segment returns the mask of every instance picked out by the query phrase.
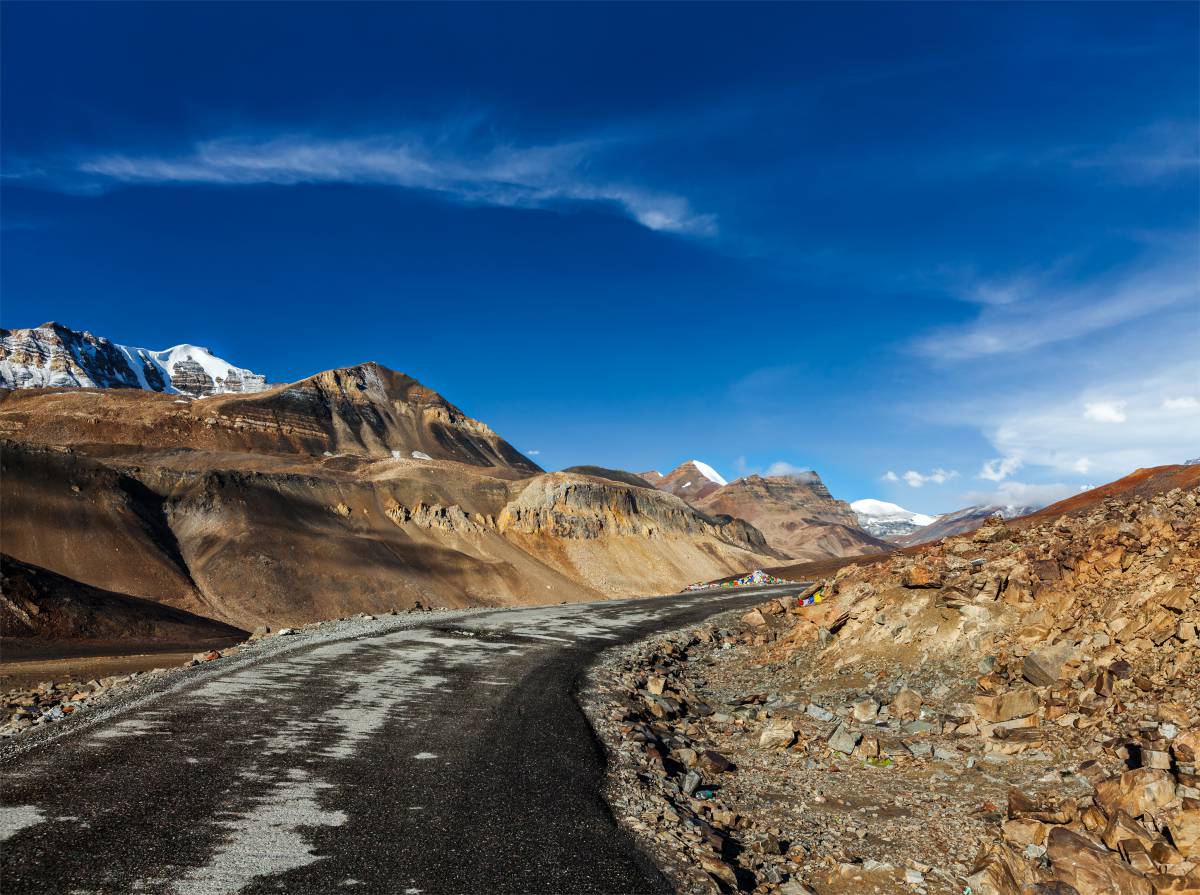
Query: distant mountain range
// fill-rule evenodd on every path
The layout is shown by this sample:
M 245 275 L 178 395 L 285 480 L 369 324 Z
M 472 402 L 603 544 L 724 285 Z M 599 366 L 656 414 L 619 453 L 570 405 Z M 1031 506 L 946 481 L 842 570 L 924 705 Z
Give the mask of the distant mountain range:
M 925 526 L 891 539 L 898 546 L 909 546 L 936 541 L 940 539 L 974 530 L 990 517 L 998 515 L 1006 519 L 1012 519 L 1027 515 L 1040 509 L 1042 505 L 976 505 L 936 517 L 935 521 Z
M 782 560 L 753 525 L 740 518 L 710 515 L 630 474 L 596 468 L 547 473 L 491 429 L 411 377 L 368 362 L 269 387 L 262 378 L 191 347 L 152 353 L 53 324 L 1 333 L 0 439 L 5 471 L 0 478 L 0 533 L 5 569 L 29 569 L 28 606 L 0 605 L 0 634 L 38 635 L 41 628 L 13 621 L 54 607 L 104 607 L 116 630 L 89 615 L 61 636 L 119 636 L 121 630 L 159 630 L 162 619 L 212 619 L 247 630 L 413 606 L 509 605 L 673 592 L 690 583 L 744 573 Z M 137 600 L 168 606 L 190 615 L 156 614 Z
M 934 522 L 938 517 L 913 512 L 905 509 L 896 504 L 873 499 L 862 499 L 849 504 L 856 515 L 860 525 L 871 534 L 882 539 L 890 539 L 909 534 Z
M 682 498 L 697 509 L 715 516 L 726 516 L 744 519 L 762 532 L 769 545 L 791 559 L 813 560 L 884 551 L 892 547 L 861 527 L 849 504 L 833 498 L 817 473 L 812 471 L 782 476 L 748 476 L 729 482 L 708 464 L 698 460 L 688 460 L 665 475 L 655 471 L 641 473 L 639 478 L 657 488 Z
M 233 365 L 215 356 L 206 348 L 185 344 L 159 351 L 116 344 L 105 338 L 50 322 L 35 328 L 0 330 L 0 386 L 11 388 L 53 387 L 90 388 L 130 388 L 200 397 L 218 394 L 259 392 L 268 387 L 264 376 Z
M 370 364 L 324 374 L 272 391 L 264 376 L 220 359 L 203 347 L 184 344 L 160 351 L 126 346 L 52 322 L 33 328 L 0 330 L 0 386 L 12 389 L 50 388 L 136 390 L 214 399 L 263 393 L 263 401 L 235 409 L 242 422 L 230 428 L 211 420 L 191 427 L 177 420 L 165 435 L 157 406 L 135 401 L 122 411 L 129 418 L 110 422 L 121 430 L 144 415 L 143 429 L 120 436 L 121 443 L 215 451 L 227 450 L 352 453 L 420 460 L 445 460 L 520 470 L 518 475 L 538 475 L 543 470 L 496 435 L 408 377 Z M 1037 508 L 977 506 L 939 517 L 912 512 L 889 502 L 867 499 L 849 504 L 833 497 L 815 471 L 783 476 L 748 476 L 729 482 L 708 463 L 692 458 L 664 475 L 655 470 L 639 474 L 580 465 L 558 474 L 608 482 L 611 487 L 651 489 L 678 497 L 739 549 L 810 560 L 885 551 L 899 545 L 920 543 L 974 528 L 995 511 L 1011 518 Z M 55 410 L 38 408 L 23 424 L 45 433 L 38 440 L 88 443 L 100 435 L 66 432 Z M 223 417 L 227 412 L 214 403 L 206 416 Z M 749 525 L 742 535 L 727 527 L 732 524 Z M 358 383 L 355 390 L 346 391 L 348 381 Z

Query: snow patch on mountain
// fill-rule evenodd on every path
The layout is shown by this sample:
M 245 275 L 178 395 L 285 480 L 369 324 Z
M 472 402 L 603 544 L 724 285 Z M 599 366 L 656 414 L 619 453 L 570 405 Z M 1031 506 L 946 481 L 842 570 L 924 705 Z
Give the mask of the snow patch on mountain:
M 883 538 L 897 537 L 909 534 L 936 521 L 938 517 L 913 512 L 893 503 L 872 499 L 863 499 L 852 502 L 850 506 L 857 516 L 861 527 L 876 537 Z
M 29 329 L 0 330 L 0 385 L 9 388 L 130 388 L 200 397 L 217 394 L 259 392 L 268 387 L 265 377 L 221 359 L 204 347 L 182 344 L 160 351 L 122 345 L 84 331 L 76 331 L 55 322 Z
M 729 483 L 710 466 L 698 460 L 691 460 L 690 463 L 706 478 L 718 485 L 724 486 Z

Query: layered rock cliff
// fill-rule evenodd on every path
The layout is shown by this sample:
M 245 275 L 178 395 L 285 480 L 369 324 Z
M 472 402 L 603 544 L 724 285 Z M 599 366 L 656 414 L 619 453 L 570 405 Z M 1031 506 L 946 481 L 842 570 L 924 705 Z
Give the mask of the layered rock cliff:
M 235 366 L 211 354 L 206 348 L 183 344 L 161 351 L 119 345 L 105 338 L 50 322 L 36 328 L 0 330 L 0 386 L 11 388 L 127 388 L 203 397 L 216 394 L 257 392 L 267 388 L 265 377 Z

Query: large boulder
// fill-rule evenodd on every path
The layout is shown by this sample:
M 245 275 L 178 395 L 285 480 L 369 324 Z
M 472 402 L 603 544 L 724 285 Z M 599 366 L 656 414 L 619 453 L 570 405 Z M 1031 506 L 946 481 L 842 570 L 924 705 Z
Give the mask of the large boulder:
M 1096 783 L 1096 800 L 1111 817 L 1118 811 L 1124 811 L 1134 817 L 1153 812 L 1171 803 L 1176 797 L 1175 781 L 1169 771 L 1153 768 L 1138 768 Z
M 1051 686 L 1061 677 L 1064 666 L 1074 655 L 1074 647 L 1066 641 L 1038 649 L 1027 655 L 1023 662 L 1022 671 L 1024 677 L 1035 686 Z
M 1175 848 L 1186 858 L 1200 858 L 1200 808 L 1181 809 L 1170 819 L 1168 826 Z
M 1038 710 L 1040 703 L 1037 692 L 1030 689 L 1011 690 L 997 695 L 975 697 L 975 709 L 980 718 L 991 723 L 1000 723 L 1034 714 Z
M 770 748 L 781 747 L 785 748 L 791 746 L 795 739 L 795 732 L 792 720 L 787 718 L 773 718 L 768 721 L 763 730 L 759 742 L 760 747 Z
M 1057 878 L 1073 886 L 1080 895 L 1153 895 L 1153 886 L 1144 876 L 1123 863 L 1120 859 L 1081 835 L 1063 827 L 1056 827 L 1051 831 L 1047 841 L 1047 857 L 1051 862 Z

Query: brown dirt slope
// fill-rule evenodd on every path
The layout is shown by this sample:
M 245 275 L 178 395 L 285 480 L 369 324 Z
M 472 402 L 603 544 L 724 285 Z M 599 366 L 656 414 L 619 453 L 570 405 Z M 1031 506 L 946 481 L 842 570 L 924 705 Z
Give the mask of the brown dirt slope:
M 1166 492 L 1175 488 L 1194 489 L 1200 485 L 1200 464 L 1186 465 L 1179 464 L 1139 469 L 1129 475 L 1115 481 L 1072 496 L 1019 519 L 1010 521 L 1010 525 L 1021 526 L 1035 524 L 1047 519 L 1053 519 L 1065 514 L 1074 515 L 1090 511 L 1105 500 L 1116 498 L 1127 500 Z
M 163 640 L 182 643 L 224 639 L 234 641 L 246 637 L 246 631 L 158 603 L 92 587 L 35 566 L 20 562 L 0 553 L 0 636 L 7 638 L 130 640 Z
M 576 473 L 611 480 L 636 487 L 652 489 L 656 487 L 639 475 L 622 470 L 610 469 L 602 467 L 587 465 L 568 467 L 562 471 L 568 473 Z

